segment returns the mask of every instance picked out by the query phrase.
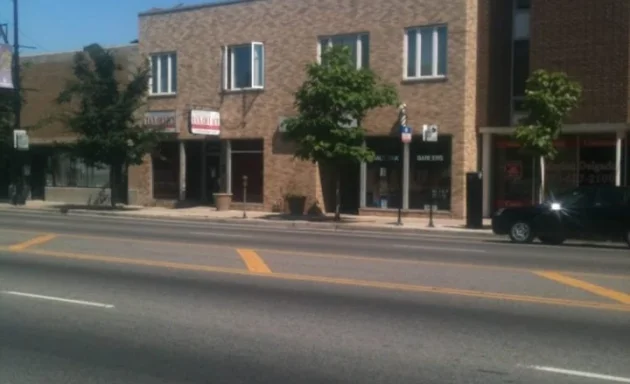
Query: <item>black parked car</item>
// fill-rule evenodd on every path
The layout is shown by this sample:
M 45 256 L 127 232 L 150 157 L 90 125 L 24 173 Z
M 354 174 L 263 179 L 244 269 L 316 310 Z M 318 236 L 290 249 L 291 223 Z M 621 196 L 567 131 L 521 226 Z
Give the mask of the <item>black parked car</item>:
M 624 240 L 630 247 L 630 187 L 600 186 L 579 187 L 554 197 L 542 204 L 528 207 L 516 207 L 499 209 L 492 217 L 492 226 L 494 234 L 503 235 L 508 235 L 513 242 L 520 243 L 530 243 L 536 238 L 547 244 L 560 244 L 569 238 L 610 240 L 615 241 Z

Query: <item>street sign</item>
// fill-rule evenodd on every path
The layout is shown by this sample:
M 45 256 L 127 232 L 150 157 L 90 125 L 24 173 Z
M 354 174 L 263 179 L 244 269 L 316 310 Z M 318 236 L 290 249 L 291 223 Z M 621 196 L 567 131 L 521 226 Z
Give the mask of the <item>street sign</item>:
M 438 140 L 438 126 L 436 125 L 423 125 L 423 141 L 430 142 L 437 142 Z
M 401 141 L 404 143 L 410 143 L 412 140 L 412 128 L 408 126 L 402 125 L 400 127 L 401 137 Z
M 18 150 L 28 150 L 29 148 L 29 138 L 27 133 L 26 130 L 14 130 L 13 133 L 13 139 L 14 148 Z

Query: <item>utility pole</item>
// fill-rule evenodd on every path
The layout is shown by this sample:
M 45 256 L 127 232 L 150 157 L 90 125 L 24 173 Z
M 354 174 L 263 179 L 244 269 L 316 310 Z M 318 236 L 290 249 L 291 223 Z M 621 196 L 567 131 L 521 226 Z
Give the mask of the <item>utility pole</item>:
M 20 56 L 19 33 L 19 13 L 18 0 L 13 0 L 14 9 L 13 10 L 13 24 L 14 28 L 13 35 L 13 85 L 15 94 L 14 115 L 14 130 L 21 130 L 21 115 L 22 103 L 21 96 Z M 11 170 L 17 173 L 16 177 L 11 177 L 14 183 L 14 195 L 12 198 L 13 203 L 17 204 L 22 202 L 23 188 L 23 174 L 21 156 L 20 152 L 17 148 L 17 144 L 15 141 L 15 134 L 11 134 L 11 140 L 13 151 Z

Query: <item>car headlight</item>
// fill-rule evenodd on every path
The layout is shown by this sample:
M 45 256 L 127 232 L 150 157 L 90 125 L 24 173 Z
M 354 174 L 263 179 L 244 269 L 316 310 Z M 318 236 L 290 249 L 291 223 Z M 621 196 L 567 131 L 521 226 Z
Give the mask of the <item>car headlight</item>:
M 552 203 L 551 206 L 551 210 L 554 211 L 558 211 L 562 210 L 562 207 L 560 203 Z

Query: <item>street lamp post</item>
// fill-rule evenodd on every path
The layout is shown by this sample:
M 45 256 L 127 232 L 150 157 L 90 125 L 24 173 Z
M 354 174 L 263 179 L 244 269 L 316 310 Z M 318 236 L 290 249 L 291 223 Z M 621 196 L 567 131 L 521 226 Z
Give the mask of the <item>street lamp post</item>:
M 247 219 L 247 191 L 248 177 L 244 174 L 242 178 L 243 194 L 243 219 Z

